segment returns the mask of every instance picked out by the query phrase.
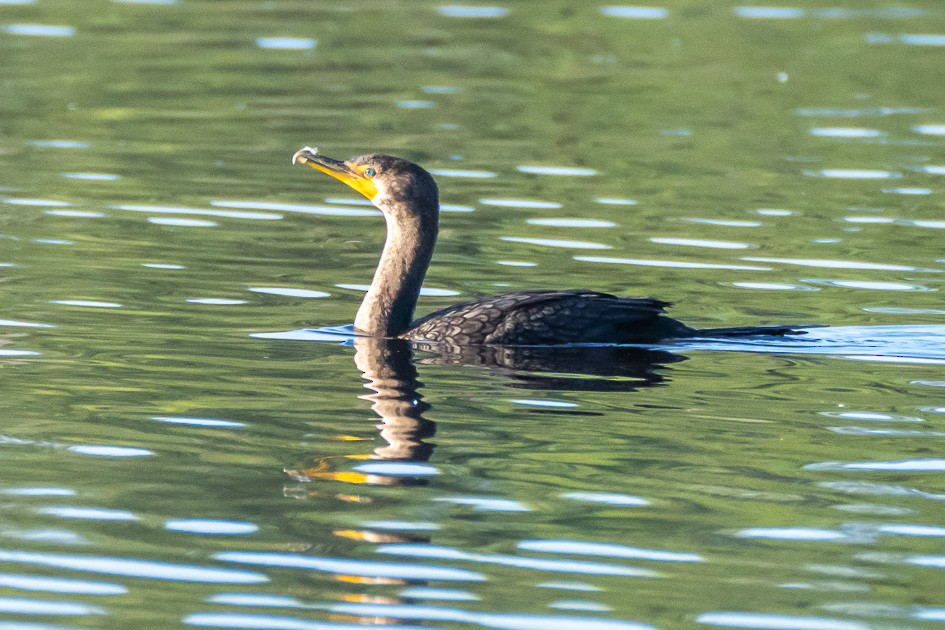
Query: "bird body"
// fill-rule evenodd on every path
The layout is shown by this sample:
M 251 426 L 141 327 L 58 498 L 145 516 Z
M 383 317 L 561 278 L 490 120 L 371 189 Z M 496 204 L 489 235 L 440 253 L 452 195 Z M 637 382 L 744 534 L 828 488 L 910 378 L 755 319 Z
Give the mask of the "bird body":
M 668 303 L 649 298 L 623 298 L 608 294 L 585 290 L 532 290 L 493 296 L 449 307 L 419 319 L 401 336 L 413 340 L 456 343 L 463 345 L 485 344 L 504 345 L 548 345 L 564 343 L 648 343 L 671 337 L 690 336 L 694 330 L 662 314 Z
M 322 155 L 307 146 L 294 154 L 292 163 L 302 163 L 335 177 L 367 197 L 384 213 L 387 225 L 387 238 L 370 287 L 355 317 L 355 330 L 360 334 L 375 337 L 396 338 L 454 346 L 491 345 L 546 345 L 592 343 L 627 344 L 653 343 L 665 339 L 700 336 L 786 335 L 797 331 L 785 326 L 697 330 L 663 314 L 669 303 L 650 298 L 624 297 L 587 290 L 531 290 L 498 295 L 452 306 L 412 321 L 422 282 L 430 263 L 438 232 L 439 202 L 437 183 L 425 169 L 404 159 L 383 155 L 366 155 L 342 162 Z

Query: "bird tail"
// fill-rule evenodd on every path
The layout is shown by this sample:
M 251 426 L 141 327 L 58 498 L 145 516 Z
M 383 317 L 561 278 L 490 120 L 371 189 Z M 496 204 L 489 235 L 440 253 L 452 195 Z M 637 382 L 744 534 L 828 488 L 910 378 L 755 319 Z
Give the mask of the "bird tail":
M 779 325 L 777 326 L 755 326 L 700 329 L 696 331 L 696 336 L 701 337 L 715 337 L 734 338 L 760 336 L 769 336 L 780 337 L 794 335 L 801 335 L 806 334 L 806 330 L 803 330 L 809 326 L 789 326 Z

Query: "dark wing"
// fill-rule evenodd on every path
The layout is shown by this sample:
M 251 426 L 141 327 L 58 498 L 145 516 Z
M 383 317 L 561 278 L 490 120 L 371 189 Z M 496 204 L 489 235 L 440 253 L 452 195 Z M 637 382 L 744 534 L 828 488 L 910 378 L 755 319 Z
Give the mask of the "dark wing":
M 441 342 L 459 345 L 485 344 L 516 345 L 579 343 L 646 343 L 669 337 L 690 334 L 693 330 L 661 314 L 668 303 L 650 298 L 626 298 L 585 290 L 562 291 L 525 291 L 489 297 L 473 302 L 456 305 L 431 314 L 418 320 L 403 337 L 408 339 Z

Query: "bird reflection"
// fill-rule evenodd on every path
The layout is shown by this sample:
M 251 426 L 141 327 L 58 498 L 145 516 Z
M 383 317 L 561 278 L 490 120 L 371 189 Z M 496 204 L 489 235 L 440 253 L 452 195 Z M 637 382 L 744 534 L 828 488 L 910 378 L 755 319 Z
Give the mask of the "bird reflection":
M 642 388 L 664 385 L 669 381 L 663 367 L 687 358 L 662 350 L 625 346 L 536 346 L 524 347 L 428 345 L 395 338 L 359 337 L 352 340 L 355 351 L 354 361 L 371 393 L 358 397 L 371 402 L 373 412 L 380 418 L 379 433 L 384 442 L 369 455 L 351 454 L 348 458 L 380 462 L 420 464 L 429 460 L 435 447 L 427 441 L 436 434 L 436 423 L 424 416 L 432 407 L 423 400 L 417 365 L 454 365 L 469 368 L 486 368 L 491 372 L 505 376 L 509 387 L 520 389 L 568 391 L 608 391 L 631 392 Z M 287 474 L 303 483 L 318 479 L 327 479 L 356 484 L 399 486 L 425 485 L 429 475 L 415 473 L 408 467 L 379 471 L 361 466 L 363 472 L 334 470 L 329 460 L 321 460 L 304 469 L 286 470 Z M 536 410 L 535 412 L 581 415 L 589 413 L 572 409 Z M 358 494 L 339 496 L 350 501 L 362 501 Z
M 514 388 L 567 391 L 631 391 L 664 383 L 667 377 L 659 369 L 666 365 L 685 360 L 684 356 L 665 351 L 636 346 L 616 345 L 487 346 L 466 346 L 447 344 L 427 344 L 418 342 L 413 345 L 421 351 L 417 361 L 422 364 L 482 366 L 509 377 L 509 386 Z
M 672 353 L 632 347 L 601 346 L 595 347 L 498 347 L 488 348 L 419 346 L 407 340 L 366 337 L 356 337 L 353 341 L 355 363 L 369 392 L 358 397 L 371 402 L 371 410 L 381 419 L 377 426 L 383 442 L 370 455 L 355 453 L 343 458 L 389 464 L 388 470 L 359 467 L 362 471 L 334 470 L 330 459 L 323 460 L 305 470 L 286 470 L 297 481 L 308 482 L 320 479 L 372 486 L 418 486 L 427 484 L 429 476 L 410 472 L 431 459 L 435 446 L 428 441 L 436 434 L 436 423 L 424 416 L 432 407 L 422 399 L 418 365 L 459 365 L 474 369 L 484 368 L 507 377 L 511 387 L 566 390 L 630 391 L 667 383 L 667 377 L 660 373 L 661 366 L 686 359 Z M 406 543 L 421 544 L 433 542 L 427 530 L 406 531 L 368 526 L 332 531 L 336 537 L 374 544 Z M 424 585 L 424 581 L 398 577 L 338 574 L 335 579 L 353 585 Z M 333 616 L 333 621 L 355 622 L 366 625 L 386 625 L 407 623 L 405 619 L 367 615 Z M 380 596 L 348 591 L 342 597 L 343 601 L 365 603 L 410 603 L 410 598 Z M 373 500 L 369 493 L 335 494 L 339 500 L 369 503 Z M 535 412 L 586 413 L 575 410 L 539 410 Z M 299 498 L 316 495 L 317 491 L 299 493 Z
M 354 361 L 371 393 L 359 397 L 372 402 L 372 410 L 382 419 L 378 427 L 385 444 L 373 450 L 373 459 L 402 462 L 427 462 L 431 456 L 434 447 L 426 441 L 436 433 L 436 423 L 423 416 L 432 408 L 422 397 L 417 365 L 457 365 L 486 367 L 507 377 L 511 387 L 518 388 L 582 391 L 631 391 L 664 383 L 667 377 L 658 371 L 661 366 L 686 359 L 670 352 L 623 346 L 474 347 L 415 344 L 403 339 L 356 337 L 353 342 L 355 353 Z M 371 474 L 362 478 L 365 483 L 392 485 L 417 485 L 426 483 L 426 478 L 401 475 Z
M 419 392 L 421 386 L 410 343 L 403 340 L 359 337 L 354 340 L 356 365 L 366 382 L 364 386 L 374 392 L 359 397 L 372 402 L 372 410 L 381 418 L 380 435 L 388 445 L 375 449 L 374 454 L 378 459 L 406 461 L 428 461 L 434 447 L 423 441 L 435 435 L 435 423 L 423 417 L 423 413 L 430 409 L 430 405 L 423 400 Z

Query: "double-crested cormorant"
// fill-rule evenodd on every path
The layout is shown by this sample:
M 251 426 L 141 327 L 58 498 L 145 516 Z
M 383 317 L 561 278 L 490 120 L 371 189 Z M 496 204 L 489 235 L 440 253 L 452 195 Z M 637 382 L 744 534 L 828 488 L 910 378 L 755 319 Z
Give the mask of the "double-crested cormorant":
M 692 337 L 722 337 L 790 334 L 796 331 L 783 326 L 697 330 L 662 314 L 667 302 L 649 298 L 628 298 L 587 290 L 535 290 L 510 293 L 452 306 L 412 321 L 421 286 L 432 256 L 438 232 L 439 207 L 438 188 L 431 174 L 411 161 L 378 153 L 341 161 L 324 156 L 307 146 L 294 154 L 291 162 L 305 164 L 340 180 L 366 197 L 383 212 L 387 226 L 387 238 L 374 277 L 354 320 L 356 332 L 369 336 L 444 343 L 455 346 L 480 345 L 542 345 L 588 343 L 650 343 L 665 339 Z

